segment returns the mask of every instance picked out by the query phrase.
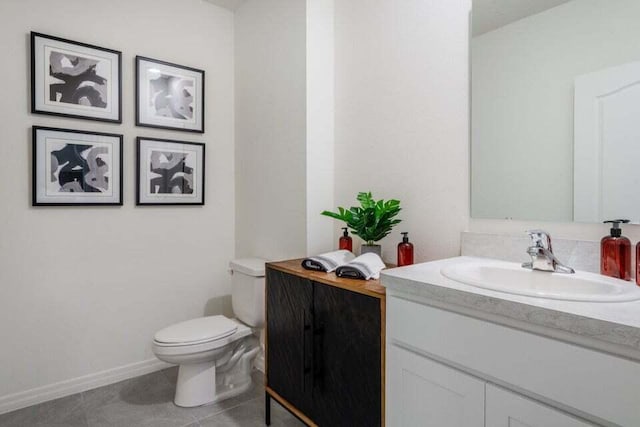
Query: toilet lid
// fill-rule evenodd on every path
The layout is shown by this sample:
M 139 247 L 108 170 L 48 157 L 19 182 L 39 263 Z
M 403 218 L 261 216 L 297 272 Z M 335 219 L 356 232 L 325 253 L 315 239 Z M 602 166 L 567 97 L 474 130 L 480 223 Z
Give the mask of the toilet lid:
M 226 337 L 235 333 L 238 327 L 237 323 L 230 319 L 222 315 L 218 315 L 188 320 L 165 328 L 157 332 L 154 337 L 155 341 L 161 343 L 172 344 L 204 342 L 211 341 Z

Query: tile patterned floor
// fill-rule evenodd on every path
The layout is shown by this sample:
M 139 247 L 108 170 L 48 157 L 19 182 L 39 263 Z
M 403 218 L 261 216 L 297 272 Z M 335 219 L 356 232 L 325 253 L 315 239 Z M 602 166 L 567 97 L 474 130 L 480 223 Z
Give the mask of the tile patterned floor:
M 253 371 L 254 387 L 242 395 L 211 405 L 188 409 L 175 406 L 172 401 L 177 377 L 177 368 L 171 368 L 166 370 L 127 380 L 114 384 L 0 415 L 0 427 L 214 427 L 253 427 L 264 426 L 264 400 L 263 375 L 258 371 Z M 272 427 L 300 427 L 304 425 L 276 403 L 272 401 Z

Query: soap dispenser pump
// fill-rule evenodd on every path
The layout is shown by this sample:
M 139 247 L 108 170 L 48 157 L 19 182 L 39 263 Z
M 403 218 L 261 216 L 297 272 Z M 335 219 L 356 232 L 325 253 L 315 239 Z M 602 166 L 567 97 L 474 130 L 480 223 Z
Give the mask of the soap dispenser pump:
M 414 263 L 413 258 L 414 249 L 413 244 L 409 242 L 408 236 L 408 232 L 402 232 L 403 237 L 402 242 L 398 244 L 397 249 L 397 263 L 398 267 L 403 266 L 410 265 Z
M 611 223 L 610 235 L 602 238 L 601 243 L 601 274 L 608 276 L 625 280 L 630 280 L 631 252 L 631 243 L 629 239 L 623 236 L 620 227 L 620 223 L 628 223 L 630 220 L 622 219 L 604 221 L 604 223 Z
M 347 227 L 343 227 L 343 236 L 340 237 L 339 242 L 339 249 L 343 250 L 347 250 L 351 252 L 353 251 L 352 248 L 352 239 L 349 235 Z

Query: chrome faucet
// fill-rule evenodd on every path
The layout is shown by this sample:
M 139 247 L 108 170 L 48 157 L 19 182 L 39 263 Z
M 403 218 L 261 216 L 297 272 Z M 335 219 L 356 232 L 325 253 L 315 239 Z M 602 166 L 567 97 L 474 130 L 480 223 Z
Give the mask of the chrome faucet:
M 527 253 L 531 256 L 531 262 L 522 263 L 522 267 L 534 270 L 571 274 L 576 273 L 574 269 L 563 264 L 556 258 L 552 251 L 551 239 L 548 233 L 542 230 L 531 230 L 526 231 L 531 239 L 531 246 L 527 249 Z

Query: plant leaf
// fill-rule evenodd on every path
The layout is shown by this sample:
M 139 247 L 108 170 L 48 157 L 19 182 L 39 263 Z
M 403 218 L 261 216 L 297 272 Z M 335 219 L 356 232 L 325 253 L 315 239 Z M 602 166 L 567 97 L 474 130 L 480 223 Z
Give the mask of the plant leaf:
M 358 192 L 357 199 L 361 206 L 353 206 L 348 209 L 342 207 L 338 207 L 338 212 L 323 211 L 321 214 L 339 220 L 344 221 L 353 234 L 370 243 L 378 241 L 385 237 L 390 233 L 394 226 L 402 221 L 399 219 L 395 218 L 401 210 L 400 201 L 395 199 L 391 199 L 386 201 L 382 199 L 377 201 L 373 199 L 371 192 Z

